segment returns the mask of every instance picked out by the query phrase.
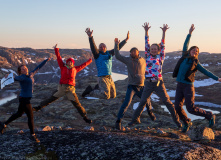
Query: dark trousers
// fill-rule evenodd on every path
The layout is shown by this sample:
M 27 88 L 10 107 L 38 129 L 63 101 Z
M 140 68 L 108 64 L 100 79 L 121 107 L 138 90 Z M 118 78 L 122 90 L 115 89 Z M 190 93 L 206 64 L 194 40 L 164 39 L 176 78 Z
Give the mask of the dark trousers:
M 25 112 L 28 118 L 28 124 L 31 134 L 34 134 L 34 123 L 33 114 L 32 107 L 30 103 L 31 97 L 25 98 L 27 97 L 19 97 L 19 104 L 18 111 L 9 118 L 5 123 L 7 125 L 13 121 L 20 117 L 21 117 Z
M 195 100 L 195 90 L 194 85 L 190 84 L 186 84 L 184 83 L 178 82 L 176 90 L 175 103 L 175 107 L 178 114 L 180 118 L 184 123 L 187 123 L 192 120 L 188 118 L 186 113 L 184 109 L 183 108 L 184 101 L 185 99 L 186 107 L 188 112 L 195 115 L 204 117 L 209 120 L 212 116 L 212 112 L 206 111 L 197 107 L 196 108 L 194 104 Z
M 158 82 L 150 82 L 149 78 L 148 80 L 147 78 L 145 81 L 145 86 L 142 94 L 140 103 L 138 107 L 135 111 L 133 115 L 132 121 L 137 121 L 140 117 L 144 109 L 145 105 L 147 102 L 148 98 L 150 98 L 151 94 L 155 91 L 156 93 L 160 98 L 166 106 L 169 111 L 170 112 L 174 122 L 178 125 L 176 126 L 180 126 L 180 122 L 178 114 L 176 112 L 175 108 L 173 104 L 170 100 L 170 98 L 166 91 L 166 89 L 163 80 L 161 80 Z
M 121 120 L 122 119 L 130 104 L 134 96 L 136 95 L 140 98 L 141 98 L 144 87 L 144 86 L 128 85 L 125 99 L 118 113 L 118 120 Z M 146 105 L 147 111 L 151 110 L 152 108 L 150 100 L 150 97 L 149 97 L 146 102 Z

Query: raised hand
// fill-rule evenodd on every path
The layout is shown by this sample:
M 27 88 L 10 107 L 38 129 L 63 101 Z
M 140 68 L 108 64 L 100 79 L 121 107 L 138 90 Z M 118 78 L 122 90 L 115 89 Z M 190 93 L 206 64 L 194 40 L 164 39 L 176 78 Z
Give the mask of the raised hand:
M 56 45 L 51 48 L 55 48 L 53 49 L 57 48 L 57 43 Z
M 121 41 L 117 39 L 119 38 L 115 38 L 115 40 L 114 40 L 116 45 L 118 45 L 120 42 Z M 128 33 L 129 33 L 129 32 L 128 31 Z
M 126 39 L 127 42 L 129 38 L 130 36 L 129 35 L 129 31 L 128 31 Z
M 89 37 L 92 37 L 93 31 L 93 29 L 91 32 L 90 28 L 86 28 L 85 32 L 86 32 Z
M 192 24 L 189 30 L 189 34 L 193 34 L 192 33 L 194 30 L 195 29 L 194 24 Z
M 149 27 L 149 23 L 145 22 L 143 26 L 142 27 L 146 30 L 144 31 L 148 31 L 151 27 L 150 25 Z
M 167 24 L 163 24 L 163 27 L 159 27 L 161 28 L 163 32 L 166 32 L 169 28 Z

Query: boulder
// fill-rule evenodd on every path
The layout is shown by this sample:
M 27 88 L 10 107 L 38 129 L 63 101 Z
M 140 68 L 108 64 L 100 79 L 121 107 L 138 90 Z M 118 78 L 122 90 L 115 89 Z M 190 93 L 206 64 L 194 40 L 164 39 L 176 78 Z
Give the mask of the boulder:
M 193 141 L 208 140 L 213 140 L 215 139 L 215 135 L 212 129 L 207 127 L 196 127 L 191 129 L 187 132 L 187 133 L 191 140 Z
M 43 131 L 51 131 L 53 129 L 49 126 L 45 126 L 42 130 Z

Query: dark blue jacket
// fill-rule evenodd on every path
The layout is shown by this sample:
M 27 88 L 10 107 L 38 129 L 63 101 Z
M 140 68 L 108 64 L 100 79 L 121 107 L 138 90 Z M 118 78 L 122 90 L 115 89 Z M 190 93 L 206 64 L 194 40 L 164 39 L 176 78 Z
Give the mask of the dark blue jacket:
M 46 60 L 45 60 L 32 71 L 28 73 L 30 74 L 27 75 L 23 74 L 19 76 L 17 76 L 13 79 L 16 81 L 19 81 L 21 88 L 20 97 L 32 97 L 33 88 L 34 84 L 34 78 L 33 78 L 36 73 L 37 73 L 39 69 L 45 65 L 48 60 L 47 58 Z

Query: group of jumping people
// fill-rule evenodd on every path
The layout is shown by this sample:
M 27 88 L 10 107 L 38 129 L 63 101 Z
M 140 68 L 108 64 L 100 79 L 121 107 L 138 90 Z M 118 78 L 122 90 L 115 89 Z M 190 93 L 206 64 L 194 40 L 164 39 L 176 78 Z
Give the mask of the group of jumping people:
M 197 46 L 193 46 L 188 49 L 190 39 L 195 27 L 191 25 L 189 32 L 184 43 L 182 54 L 176 65 L 173 73 L 173 77 L 176 77 L 177 85 L 175 99 L 175 105 L 171 102 L 163 81 L 162 70 L 163 63 L 165 59 L 165 36 L 166 32 L 169 28 L 168 25 L 163 25 L 162 30 L 162 39 L 160 44 L 156 43 L 150 45 L 148 32 L 150 28 L 149 23 L 144 23 L 143 27 L 145 31 L 145 59 L 139 55 L 139 50 L 134 46 L 130 51 L 130 56 L 123 56 L 118 52 L 126 43 L 129 39 L 129 31 L 126 37 L 121 43 L 116 37 L 114 41 L 115 45 L 113 50 L 108 50 L 105 44 L 101 43 L 98 49 L 95 43 L 92 35 L 94 31 L 87 27 L 86 32 L 89 38 L 90 47 L 97 67 L 98 84 L 93 87 L 89 85 L 82 94 L 82 97 L 88 96 L 92 96 L 105 99 L 114 98 L 116 97 L 116 90 L 114 82 L 111 76 L 112 68 L 112 57 L 115 55 L 117 59 L 127 66 L 128 74 L 128 84 L 125 99 L 119 110 L 115 125 L 115 129 L 122 130 L 121 122 L 134 96 L 136 95 L 141 99 L 138 107 L 134 112 L 131 122 L 127 124 L 130 126 L 140 123 L 140 117 L 145 107 L 152 121 L 156 121 L 156 117 L 152 110 L 150 95 L 155 91 L 156 93 L 161 99 L 171 114 L 173 120 L 178 128 L 182 128 L 182 132 L 187 132 L 192 125 L 191 120 L 187 115 L 183 108 L 184 101 L 185 99 L 187 111 L 192 114 L 204 117 L 209 121 L 209 127 L 213 127 L 215 123 L 215 116 L 210 111 L 206 111 L 195 106 L 194 103 L 195 98 L 194 79 L 196 71 L 198 70 L 207 76 L 217 81 L 221 82 L 221 78 L 217 77 L 201 65 L 198 59 L 199 49 Z M 57 61 L 61 71 L 61 76 L 57 91 L 47 99 L 43 101 L 36 107 L 32 107 L 30 101 L 32 97 L 34 81 L 34 76 L 39 69 L 43 67 L 50 58 L 46 59 L 31 72 L 30 73 L 26 65 L 22 65 L 18 67 L 18 76 L 14 75 L 14 80 L 20 82 L 21 91 L 19 97 L 19 104 L 18 111 L 14 114 L 5 122 L 0 122 L 0 132 L 3 133 L 7 125 L 21 116 L 26 113 L 28 120 L 28 124 L 31 134 L 30 138 L 36 142 L 40 142 L 34 131 L 33 111 L 38 111 L 63 96 L 66 95 L 82 117 L 85 122 L 90 124 L 93 121 L 87 117 L 87 113 L 81 104 L 75 91 L 75 80 L 76 74 L 87 66 L 93 61 L 90 59 L 84 63 L 78 66 L 73 65 L 75 62 L 73 58 L 67 59 L 65 64 L 63 61 L 56 44 L 53 48 L 57 57 Z M 180 121 L 181 119 L 183 122 L 183 126 Z

